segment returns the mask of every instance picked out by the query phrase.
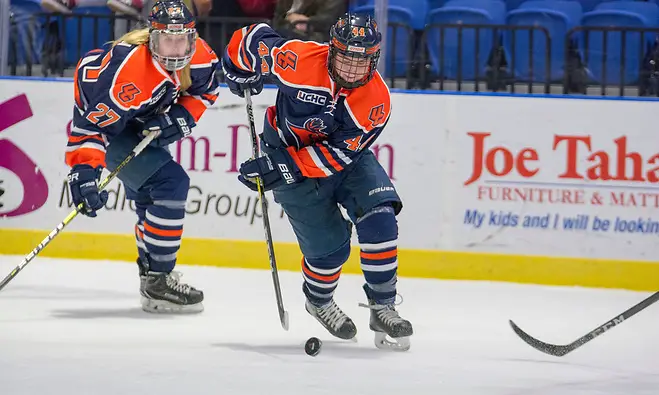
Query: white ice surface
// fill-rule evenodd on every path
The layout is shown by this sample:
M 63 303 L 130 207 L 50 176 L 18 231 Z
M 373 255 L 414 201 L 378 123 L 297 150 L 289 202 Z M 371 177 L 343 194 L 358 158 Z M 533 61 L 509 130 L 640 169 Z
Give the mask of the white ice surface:
M 359 329 L 357 344 L 332 339 L 304 310 L 300 273 L 280 272 L 285 305 L 290 315 L 290 332 L 285 332 L 279 325 L 270 272 L 180 266 L 185 281 L 204 290 L 206 310 L 201 315 L 185 316 L 150 315 L 139 310 L 137 266 L 133 263 L 36 258 L 0 294 L 0 394 L 75 394 L 96 395 L 141 394 L 256 394 L 309 395 L 313 394 L 376 395 L 402 394 L 485 395 L 658 395 L 659 387 L 659 303 L 562 359 L 545 355 L 524 344 L 507 325 L 510 317 L 528 332 L 548 342 L 568 343 L 646 297 L 647 293 L 478 282 L 437 281 L 401 278 L 398 287 L 405 300 L 398 310 L 415 325 L 411 351 L 405 353 L 384 352 L 373 347 L 373 337 L 368 328 L 368 311 L 356 305 L 364 300 L 360 276 L 343 275 L 335 298 L 339 304 L 355 321 Z M 302 344 L 312 335 L 324 341 L 321 353 L 315 358 L 305 355 Z M 0 256 L 0 277 L 4 277 L 23 257 Z

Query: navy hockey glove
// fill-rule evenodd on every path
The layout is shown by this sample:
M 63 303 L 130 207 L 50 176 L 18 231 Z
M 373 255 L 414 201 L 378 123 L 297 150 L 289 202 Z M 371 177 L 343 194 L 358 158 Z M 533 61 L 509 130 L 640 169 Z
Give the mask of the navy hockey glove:
M 76 207 L 83 203 L 83 208 L 80 213 L 90 217 L 97 217 L 96 211 L 102 208 L 105 204 L 108 198 L 108 191 L 99 191 L 98 186 L 98 180 L 104 168 L 100 167 L 94 168 L 86 164 L 82 164 L 73 166 L 68 176 L 68 181 L 73 201 Z
M 167 112 L 156 116 L 145 121 L 143 127 L 146 131 L 158 133 L 157 137 L 152 140 L 150 145 L 157 147 L 165 147 L 189 135 L 191 132 L 192 127 L 196 126 L 194 119 L 190 113 L 181 105 L 177 104 L 173 104 Z
M 263 90 L 263 80 L 260 74 L 239 70 L 222 58 L 222 66 L 224 73 L 226 82 L 231 92 L 240 97 L 244 97 L 244 91 L 249 88 L 252 95 L 257 95 Z
M 304 179 L 303 175 L 291 157 L 285 149 L 277 149 L 269 155 L 262 156 L 255 159 L 251 159 L 241 164 L 238 179 L 249 188 L 254 191 L 258 191 L 255 178 L 261 178 L 264 189 L 266 191 L 276 188 L 282 185 L 295 183 Z

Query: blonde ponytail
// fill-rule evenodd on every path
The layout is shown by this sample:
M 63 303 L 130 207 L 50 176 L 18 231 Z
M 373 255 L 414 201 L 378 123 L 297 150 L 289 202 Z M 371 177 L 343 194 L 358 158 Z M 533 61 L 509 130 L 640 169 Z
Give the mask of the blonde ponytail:
M 182 69 L 181 69 L 179 78 L 180 80 L 180 91 L 182 92 L 187 91 L 188 88 L 192 85 L 190 68 L 190 64 L 188 64 Z
M 125 42 L 131 45 L 139 45 L 143 44 L 148 43 L 149 39 L 149 28 L 139 29 L 130 31 L 125 34 L 121 37 L 113 42 L 113 47 L 117 45 L 117 44 L 121 42 Z

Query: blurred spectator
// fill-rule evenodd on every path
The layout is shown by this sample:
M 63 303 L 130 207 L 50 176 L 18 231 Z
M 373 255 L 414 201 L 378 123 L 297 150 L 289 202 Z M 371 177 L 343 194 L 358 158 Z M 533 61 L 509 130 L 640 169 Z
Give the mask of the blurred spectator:
M 347 10 L 347 0 L 279 0 L 275 12 L 273 23 L 273 27 L 281 34 L 289 38 L 307 39 L 320 42 L 327 42 L 329 39 L 329 29 L 336 21 L 338 17 L 344 14 Z
M 248 17 L 268 19 L 272 19 L 275 11 L 278 0 L 236 0 L 245 16 Z
M 156 0 L 41 0 L 43 8 L 52 12 L 67 13 L 71 13 L 73 8 L 78 7 L 98 7 L 107 6 L 115 12 L 131 16 L 136 19 L 146 18 Z M 212 0 L 182 0 L 194 14 L 199 16 L 208 15 L 212 7 Z
M 209 44 L 219 57 L 234 31 L 248 25 L 265 20 L 270 20 L 272 15 L 263 17 L 259 15 L 263 14 L 267 14 L 268 4 L 275 0 L 255 0 L 251 1 L 231 0 L 213 0 L 213 7 L 210 14 L 212 23 L 205 23 L 202 20 L 198 28 L 199 33 Z
M 106 0 L 107 6 L 117 13 L 127 15 L 139 21 L 144 21 L 147 19 L 152 7 L 159 0 Z M 186 5 L 192 11 L 194 15 L 201 16 L 208 15 L 212 8 L 212 0 L 182 0 Z M 124 19 L 117 19 L 115 22 L 115 37 L 120 37 L 135 27 L 135 23 Z M 96 0 L 75 0 L 79 2 L 84 1 L 98 1 Z
M 35 12 L 39 12 L 41 7 L 39 0 L 25 1 L 18 1 L 10 0 L 10 21 L 8 43 L 8 50 L 9 64 L 38 64 L 41 60 L 41 47 L 43 43 L 43 37 L 40 33 L 41 29 L 41 22 L 32 16 Z M 0 37 L 1 40 L 5 37 Z

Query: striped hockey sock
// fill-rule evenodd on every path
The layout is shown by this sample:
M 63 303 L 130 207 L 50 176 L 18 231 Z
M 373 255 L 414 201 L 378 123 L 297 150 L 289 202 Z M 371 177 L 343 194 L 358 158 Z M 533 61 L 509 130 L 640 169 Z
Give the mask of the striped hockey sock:
M 149 255 L 150 270 L 158 272 L 171 272 L 176 264 L 176 254 L 180 248 L 185 214 L 185 201 L 179 201 L 170 200 L 166 201 L 155 201 L 147 208 L 143 225 L 143 240 L 145 248 Z
M 367 291 L 368 297 L 373 299 L 380 304 L 389 304 L 394 303 L 396 295 L 397 271 L 398 267 L 397 244 L 398 227 L 393 208 L 389 206 L 379 206 L 370 211 L 358 220 L 356 226 L 360 247 L 361 266 L 367 285 Z
M 343 264 L 347 261 L 350 251 L 349 244 L 346 244 L 337 251 L 328 256 L 320 258 L 302 258 L 302 271 L 304 280 L 303 291 L 309 301 L 316 306 L 323 306 L 331 301 L 339 280 Z

